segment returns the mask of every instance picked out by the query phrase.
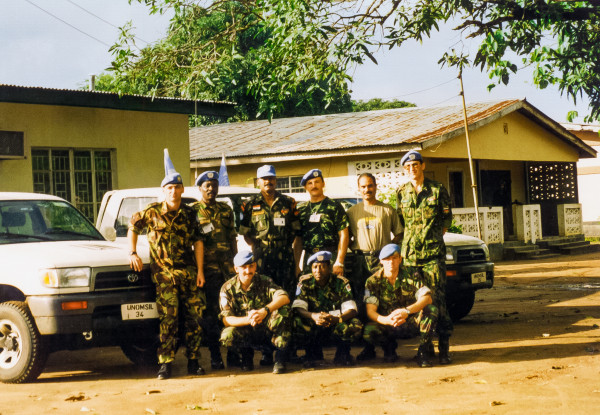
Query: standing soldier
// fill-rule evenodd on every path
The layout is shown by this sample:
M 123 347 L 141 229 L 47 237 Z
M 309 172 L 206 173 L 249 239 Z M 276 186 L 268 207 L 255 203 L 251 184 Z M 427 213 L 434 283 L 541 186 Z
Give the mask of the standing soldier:
M 303 176 L 301 183 L 310 195 L 310 201 L 302 203 L 299 207 L 302 230 L 302 240 L 306 258 L 319 251 L 330 251 L 335 259 L 332 270 L 334 274 L 344 276 L 344 262 L 349 243 L 348 217 L 343 207 L 340 203 L 329 198 L 324 195 L 324 181 L 322 173 L 319 169 L 312 169 Z M 310 272 L 308 267 L 305 267 L 306 272 Z
M 218 317 L 219 311 L 219 293 L 222 285 L 235 274 L 233 263 L 233 258 L 237 251 L 236 231 L 234 225 L 234 213 L 227 203 L 216 201 L 219 189 L 219 174 L 214 171 L 205 171 L 197 178 L 195 183 L 198 187 L 203 199 L 190 205 L 196 210 L 201 232 L 204 237 L 204 274 L 206 282 L 204 288 L 207 299 L 207 306 L 203 318 L 203 325 L 207 345 L 211 354 L 211 369 L 224 369 L 220 349 L 219 338 L 221 329 Z M 231 353 L 228 357 L 228 364 L 235 364 L 237 359 Z
M 397 212 L 391 206 L 376 199 L 377 186 L 375 177 L 370 173 L 363 173 L 358 178 L 358 188 L 363 198 L 363 202 L 355 205 L 348 209 L 347 213 L 349 218 L 351 238 L 352 236 L 351 248 L 354 254 L 354 265 L 350 277 L 356 298 L 362 299 L 366 280 L 370 276 L 380 267 L 379 254 L 382 247 L 390 243 L 398 243 L 401 239 L 402 229 Z
M 300 224 L 295 199 L 282 194 L 276 190 L 276 175 L 275 168 L 269 165 L 265 165 L 257 169 L 257 182 L 261 193 L 244 202 L 241 207 L 243 215 L 239 232 L 250 246 L 257 262 L 258 272 L 271 278 L 275 283 L 288 290 L 295 286 L 295 278 L 300 252 Z
M 412 267 L 419 274 L 422 284 L 432 288 L 434 304 L 439 308 L 439 318 L 437 326 L 439 357 L 440 364 L 451 364 L 449 353 L 449 339 L 454 329 L 446 307 L 445 295 L 446 283 L 446 268 L 445 259 L 446 251 L 443 235 L 450 226 L 452 219 L 451 202 L 448 192 L 442 184 L 424 177 L 425 164 L 420 153 L 414 151 L 410 151 L 401 158 L 401 164 L 410 180 L 398 188 L 397 192 L 398 212 L 404 231 L 402 246 L 402 255 L 404 259 L 405 265 Z M 434 353 L 432 347 L 430 353 Z
M 144 229 L 148 229 L 147 237 L 150 249 L 152 279 L 156 285 L 156 300 L 160 323 L 160 345 L 158 349 L 158 359 L 160 366 L 157 379 L 168 379 L 171 375 L 171 364 L 175 357 L 178 329 L 178 316 L 180 307 L 185 308 L 185 340 L 189 374 L 202 375 L 206 372 L 198 363 L 202 333 L 201 324 L 202 312 L 205 308 L 205 296 L 202 288 L 205 282 L 203 271 L 203 244 L 195 211 L 190 207 L 181 203 L 181 197 L 184 190 L 181 175 L 176 171 L 165 148 L 165 177 L 161 184 L 165 197 L 164 201 L 151 204 L 143 210 L 134 214 L 129 224 L 128 237 L 130 249 L 129 262 L 132 269 L 140 272 L 143 266 L 142 259 L 136 254 L 137 239 Z
M 230 349 L 240 349 L 242 356 L 241 370 L 248 371 L 253 369 L 254 348 L 262 350 L 269 350 L 271 355 L 274 347 L 276 352 L 273 374 L 285 373 L 285 363 L 291 337 L 291 321 L 289 304 L 290 300 L 286 292 L 273 282 L 271 278 L 257 273 L 257 265 L 253 255 L 250 251 L 241 251 L 234 258 L 234 263 L 237 274 L 222 286 L 220 294 L 220 316 L 225 326 L 221 334 L 220 342 Z
M 413 278 L 401 264 L 400 247 L 395 244 L 388 244 L 381 250 L 380 258 L 383 267 L 367 280 L 365 290 L 365 300 L 368 317 L 371 321 L 366 325 L 363 336 L 367 344 L 360 360 L 367 360 L 375 357 L 375 345 L 381 345 L 384 351 L 384 362 L 391 363 L 397 361 L 398 357 L 396 353 L 397 344 L 396 339 L 420 335 L 420 344 L 416 358 L 419 367 L 431 367 L 429 350 L 432 346 L 432 339 L 438 315 L 438 309 L 432 303 L 431 292 L 429 288 L 422 285 Z
M 362 333 L 362 322 L 356 317 L 358 312 L 356 303 L 353 298 L 349 282 L 346 278 L 331 273 L 331 253 L 327 251 L 321 251 L 314 254 L 308 259 L 307 264 L 312 269 L 312 273 L 301 277 L 298 286 L 292 307 L 300 317 L 294 319 L 294 333 L 299 346 L 304 346 L 306 351 L 305 365 L 310 367 L 314 366 L 314 361 L 322 358 L 322 345 L 332 337 L 337 344 L 337 348 L 334 363 L 346 366 L 350 366 L 354 364 L 350 351 L 352 342 L 358 340 Z

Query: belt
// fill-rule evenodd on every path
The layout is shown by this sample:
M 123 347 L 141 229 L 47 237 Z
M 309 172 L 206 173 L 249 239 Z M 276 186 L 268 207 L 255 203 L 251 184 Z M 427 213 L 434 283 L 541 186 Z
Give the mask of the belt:
M 378 257 L 380 252 L 379 250 L 373 251 L 354 250 L 353 252 L 358 255 L 369 256 Z

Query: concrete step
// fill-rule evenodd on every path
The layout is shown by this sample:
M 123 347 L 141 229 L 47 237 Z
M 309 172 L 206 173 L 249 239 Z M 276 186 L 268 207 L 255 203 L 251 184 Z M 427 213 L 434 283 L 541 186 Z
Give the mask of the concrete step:
M 548 249 L 536 249 L 534 250 L 530 250 L 522 251 L 515 253 L 515 259 L 526 259 L 530 260 L 539 259 L 544 259 L 559 256 L 560 254 L 552 251 Z
M 562 254 L 570 255 L 581 254 L 592 252 L 592 248 L 588 240 L 583 242 L 569 244 L 566 246 L 561 246 L 558 251 Z

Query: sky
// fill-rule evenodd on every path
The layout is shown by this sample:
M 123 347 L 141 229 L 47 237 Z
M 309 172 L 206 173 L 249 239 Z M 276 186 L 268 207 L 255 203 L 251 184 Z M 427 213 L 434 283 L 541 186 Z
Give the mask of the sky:
M 164 36 L 170 16 L 150 16 L 146 7 L 135 2 L 131 5 L 125 0 L 0 0 L 0 84 L 72 89 L 81 87 L 91 74 L 99 74 L 110 66 L 111 55 L 108 49 L 118 39 L 119 27 L 132 20 L 139 45 L 143 46 Z M 461 103 L 456 69 L 441 68 L 437 62 L 442 55 L 452 47 L 475 53 L 475 44 L 461 40 L 461 34 L 443 26 L 442 31 L 421 43 L 409 42 L 390 51 L 374 53 L 379 65 L 367 61 L 350 72 L 354 79 L 351 88 L 353 99 L 367 100 L 373 98 L 397 99 L 411 102 L 423 107 Z M 576 106 L 553 87 L 542 90 L 535 89 L 531 80 L 531 73 L 525 70 L 513 77 L 507 86 L 497 86 L 489 93 L 486 87 L 490 82 L 486 74 L 477 69 L 467 69 L 463 75 L 466 102 L 525 98 L 533 105 L 558 122 L 565 122 L 567 111 L 577 110 L 581 116 L 575 121 L 580 123 L 587 110 L 587 100 L 583 100 Z

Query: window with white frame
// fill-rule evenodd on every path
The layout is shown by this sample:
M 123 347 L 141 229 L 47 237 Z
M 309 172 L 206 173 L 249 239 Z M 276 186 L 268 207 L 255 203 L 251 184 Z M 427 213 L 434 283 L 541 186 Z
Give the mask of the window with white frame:
M 103 195 L 108 191 L 113 189 L 113 173 L 112 150 L 32 148 L 33 181 L 34 192 L 56 195 L 69 201 L 91 220 L 95 220 Z
M 288 193 L 301 193 L 305 191 L 304 187 L 300 183 L 303 176 L 285 176 L 281 177 L 277 177 L 277 190 L 281 192 Z

